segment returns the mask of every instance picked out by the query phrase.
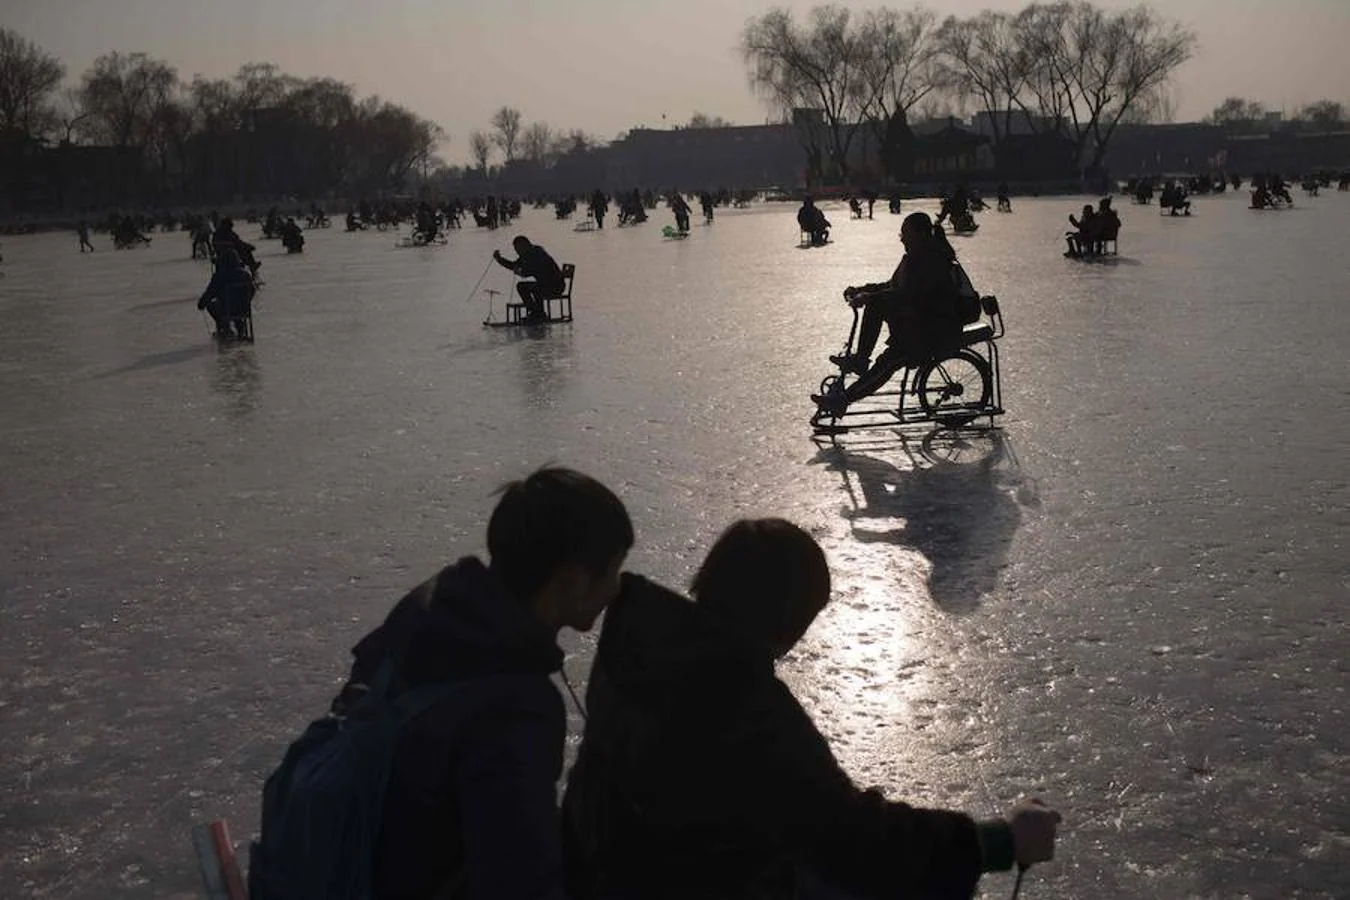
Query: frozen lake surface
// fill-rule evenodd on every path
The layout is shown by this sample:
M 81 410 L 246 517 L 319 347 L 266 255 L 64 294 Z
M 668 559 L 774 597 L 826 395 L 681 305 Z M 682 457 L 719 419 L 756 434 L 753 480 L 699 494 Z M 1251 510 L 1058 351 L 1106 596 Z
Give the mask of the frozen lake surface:
M 811 442 L 809 400 L 849 328 L 844 286 L 887 278 L 899 255 L 898 216 L 856 222 L 833 203 L 834 244 L 801 251 L 791 206 L 728 211 L 684 241 L 662 240 L 663 209 L 646 226 L 582 234 L 538 211 L 503 232 L 459 231 L 447 249 L 394 249 L 395 234 L 312 232 L 302 257 L 259 241 L 267 284 L 256 306 L 257 345 L 216 348 L 193 304 L 208 276 L 181 234 L 156 235 L 149 249 L 78 255 L 73 234 L 4 239 L 0 300 L 0 897 L 190 897 L 198 891 L 188 832 L 193 822 L 226 815 L 241 840 L 255 827 L 261 781 L 308 719 L 320 713 L 347 670 L 349 648 L 406 590 L 461 554 L 480 551 L 493 488 L 549 460 L 575 466 L 613 485 L 630 507 L 639 535 L 629 568 L 682 586 L 720 529 L 739 516 L 784 515 L 811 529 L 827 547 L 836 599 L 783 668 L 860 782 L 886 784 L 892 797 L 993 815 L 1033 791 L 1065 812 L 1058 860 L 1031 873 L 1023 897 L 1350 897 L 1350 647 L 1346 627 L 1350 582 L 1349 195 L 1332 193 L 1281 212 L 1249 212 L 1246 192 L 1197 200 L 1195 217 L 1175 219 L 1117 200 L 1124 223 L 1119 263 L 1087 266 L 1061 258 L 1064 217 L 1085 199 L 1016 200 L 1014 215 L 982 214 L 979 235 L 953 242 L 980 291 L 999 295 L 1005 314 L 1003 428 L 946 464 L 947 436 L 847 435 L 835 449 Z M 530 333 L 482 329 L 486 298 L 467 296 L 491 254 L 521 231 L 577 267 L 574 324 Z M 569 636 L 569 672 L 584 681 L 594 637 Z M 1012 879 L 992 876 L 983 896 L 1007 897 Z M 511 275 L 494 266 L 483 286 L 507 290 Z

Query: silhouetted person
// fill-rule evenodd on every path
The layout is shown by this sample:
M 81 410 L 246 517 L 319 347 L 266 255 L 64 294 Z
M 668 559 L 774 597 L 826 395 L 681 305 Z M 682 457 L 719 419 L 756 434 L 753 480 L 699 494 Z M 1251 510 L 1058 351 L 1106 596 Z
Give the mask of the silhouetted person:
M 564 900 L 564 876 L 557 794 L 568 728 L 564 700 L 551 678 L 563 669 L 560 630 L 588 631 L 620 589 L 620 568 L 635 539 L 631 521 L 620 499 L 596 480 L 569 469 L 545 468 L 505 487 L 486 527 L 487 561 L 468 555 L 447 566 L 399 599 L 382 623 L 353 646 L 350 677 L 331 705 L 331 718 L 319 720 L 293 748 L 303 747 L 297 764 L 277 770 L 291 778 L 268 782 L 260 840 L 253 847 L 249 876 L 251 897 L 359 897 L 383 900 Z M 334 720 L 357 730 L 372 708 L 406 719 L 395 734 L 380 813 L 375 820 L 349 818 L 357 846 L 370 854 L 370 885 L 332 884 L 333 873 L 315 869 L 304 848 L 324 822 L 311 823 L 308 798 L 334 789 L 325 765 L 341 742 Z M 361 801 L 350 789 L 337 796 L 358 809 Z M 425 696 L 415 718 L 394 705 L 417 704 Z M 275 805 L 287 815 L 267 817 L 271 790 Z M 388 746 L 366 739 L 376 758 Z
M 427 202 L 423 201 L 418 205 L 415 216 L 417 236 L 425 243 L 429 243 L 438 237 L 440 230 L 439 222 L 435 212 Z
M 1187 198 L 1185 189 L 1170 178 L 1164 184 L 1159 197 L 1159 206 L 1171 215 L 1175 216 L 1181 213 L 1189 216 L 1191 204 Z
M 288 253 L 299 253 L 303 252 L 305 240 L 302 230 L 294 218 L 288 217 L 277 229 L 284 247 Z
M 705 224 L 711 224 L 714 220 L 715 215 L 714 208 L 714 199 L 710 192 L 704 191 L 699 193 L 699 200 L 704 218 Z
M 1105 253 L 1107 243 L 1117 241 L 1122 222 L 1112 206 L 1111 197 L 1103 197 L 1099 202 L 1094 220 L 1095 230 L 1094 251 L 1098 254 Z
M 905 218 L 900 235 L 906 252 L 889 282 L 847 288 L 845 296 L 851 306 L 864 308 L 858 346 L 851 357 L 831 357 L 845 371 L 859 374 L 857 381 L 845 388 L 842 376 L 832 392 L 811 397 L 824 412 L 840 416 L 849 405 L 880 390 L 902 366 L 915 365 L 958 341 L 964 320 L 954 273 L 955 254 L 940 228 L 934 225 L 926 213 L 916 211 Z M 869 367 L 867 363 L 884 321 L 889 330 L 887 348 Z
M 737 521 L 717 539 L 692 582 L 692 601 L 639 576 L 626 574 L 606 617 L 587 689 L 587 722 L 563 801 L 563 831 L 571 895 L 589 900 L 724 898 L 775 900 L 829 898 L 970 898 L 983 874 L 1052 859 L 1058 815 L 1033 798 L 1014 806 L 1006 819 L 980 822 L 961 812 L 916 807 L 856 786 L 836 760 L 827 740 L 773 667 L 794 647 L 829 600 L 831 579 L 824 553 L 810 534 L 783 519 Z
M 997 202 L 997 210 L 1004 212 L 1012 212 L 1009 194 L 1009 190 L 1006 183 L 1000 183 L 998 187 Z
M 79 249 L 81 253 L 88 251 L 92 253 L 95 249 L 89 239 L 89 228 L 87 222 L 81 218 L 77 225 L 77 233 L 79 241 Z
M 216 328 L 215 336 L 220 339 L 248 336 L 247 321 L 255 288 L 252 276 L 235 249 L 227 247 L 218 251 L 216 266 L 206 289 L 196 305 L 199 310 L 206 310 L 215 322 Z
M 608 211 L 608 199 L 602 191 L 597 188 L 592 195 L 589 204 L 589 209 L 596 223 L 597 229 L 603 229 L 604 219 Z
M 232 219 L 227 217 L 219 220 L 215 232 L 212 237 L 212 248 L 218 261 L 224 250 L 233 250 L 255 276 L 261 264 L 255 259 L 253 254 L 254 246 L 242 240 L 234 231 Z
M 518 258 L 514 260 L 505 259 L 498 251 L 494 251 L 493 258 L 502 266 L 512 271 L 523 280 L 517 283 L 516 289 L 526 310 L 526 321 L 534 322 L 547 321 L 546 299 L 561 296 L 565 289 L 565 283 L 560 267 L 542 246 L 531 243 L 525 236 L 517 236 L 512 242 Z
M 820 209 L 816 207 L 812 198 L 808 196 L 804 199 L 803 204 L 797 214 L 797 221 L 802 232 L 806 233 L 810 244 L 817 246 L 825 244 L 828 240 L 830 224 Z
M 1095 210 L 1091 204 L 1085 204 L 1082 210 L 1081 219 L 1070 214 L 1069 221 L 1075 231 L 1066 232 L 1066 240 L 1068 244 L 1068 254 L 1076 258 L 1094 253 L 1096 239 Z
M 677 230 L 681 233 L 688 233 L 690 229 L 690 215 L 691 209 L 683 196 L 679 191 L 674 191 L 670 198 L 669 205 L 675 217 Z

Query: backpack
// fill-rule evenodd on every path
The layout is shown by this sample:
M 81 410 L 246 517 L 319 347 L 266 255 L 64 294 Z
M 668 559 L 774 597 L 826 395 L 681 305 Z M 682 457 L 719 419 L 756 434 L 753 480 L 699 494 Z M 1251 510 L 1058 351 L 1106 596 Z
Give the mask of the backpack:
M 957 291 L 956 304 L 960 319 L 963 325 L 973 324 L 979 320 L 983 312 L 979 293 L 975 289 L 965 270 L 957 263 L 953 263 L 952 270 L 952 278 Z
M 288 749 L 279 767 L 267 778 L 263 792 L 260 839 L 250 845 L 249 892 L 250 900 L 368 900 L 374 896 L 376 859 L 386 790 L 401 732 L 412 720 L 459 687 L 454 682 L 420 686 L 398 693 L 392 662 L 384 661 L 366 693 L 345 716 L 330 715 L 314 721 Z

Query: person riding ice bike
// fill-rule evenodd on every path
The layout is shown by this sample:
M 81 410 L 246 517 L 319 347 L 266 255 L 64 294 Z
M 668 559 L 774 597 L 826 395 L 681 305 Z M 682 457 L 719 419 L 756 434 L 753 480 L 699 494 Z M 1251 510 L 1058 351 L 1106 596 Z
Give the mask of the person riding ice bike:
M 900 235 L 906 252 L 889 282 L 846 288 L 845 300 L 864 311 L 858 344 L 852 353 L 830 357 L 845 373 L 859 376 L 846 388 L 841 376 L 828 392 L 811 397 L 826 414 L 841 416 L 851 404 L 878 391 L 904 366 L 917 364 L 947 346 L 957 346 L 962 328 L 961 293 L 952 274 L 956 256 L 941 229 L 934 226 L 927 213 L 915 212 L 905 218 Z M 869 361 L 884 322 L 889 328 L 888 346 L 874 362 Z

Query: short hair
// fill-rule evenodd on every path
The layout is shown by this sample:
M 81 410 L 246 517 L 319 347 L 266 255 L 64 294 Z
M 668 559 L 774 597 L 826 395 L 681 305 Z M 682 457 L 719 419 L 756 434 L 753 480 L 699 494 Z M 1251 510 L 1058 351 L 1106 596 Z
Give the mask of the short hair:
M 511 482 L 499 489 L 500 497 L 486 528 L 490 568 L 517 599 L 526 601 L 542 588 L 561 566 L 579 563 L 590 575 L 598 575 L 634 545 L 634 528 L 623 504 L 611 490 L 593 478 L 565 467 L 542 467 L 521 480 Z
M 737 521 L 727 528 L 714 544 L 689 587 L 699 606 L 706 608 L 744 634 L 787 645 L 794 643 L 806 630 L 829 598 L 830 576 L 825 554 L 813 537 L 796 525 L 779 517 Z
M 911 213 L 902 221 L 902 233 L 907 230 L 916 231 L 921 236 L 926 237 L 931 236 L 933 229 L 933 221 L 927 213 L 919 211 Z
M 529 239 L 523 235 L 517 235 L 512 242 L 514 247 L 519 248 L 522 243 L 527 246 L 531 246 L 532 245 Z

